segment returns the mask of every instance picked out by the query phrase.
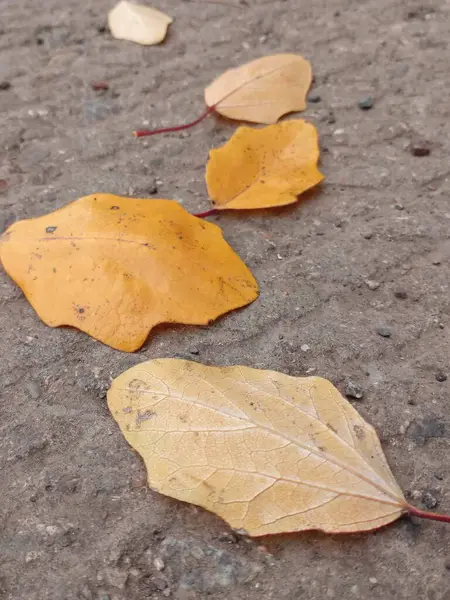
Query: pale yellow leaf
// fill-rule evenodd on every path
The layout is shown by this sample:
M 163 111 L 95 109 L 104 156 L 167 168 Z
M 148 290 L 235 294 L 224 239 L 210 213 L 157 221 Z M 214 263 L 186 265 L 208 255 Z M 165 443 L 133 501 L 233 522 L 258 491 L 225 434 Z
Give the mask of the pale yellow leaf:
M 205 101 L 208 107 L 214 107 L 216 111 L 225 116 L 232 119 L 268 124 L 275 123 L 281 116 L 290 112 L 304 110 L 306 106 L 306 96 L 312 80 L 312 73 L 310 63 L 301 56 L 293 54 L 279 54 L 262 57 L 236 68 L 228 70 L 213 81 L 205 90 Z
M 122 0 L 108 13 L 108 24 L 112 34 L 116 38 L 134 42 L 144 45 L 155 45 L 161 43 L 166 36 L 168 27 L 174 20 L 164 13 L 148 6 L 133 3 L 126 0 Z
M 375 432 L 328 381 L 319 377 L 297 378 L 273 371 L 263 371 L 241 366 L 219 368 L 177 359 L 156 359 L 133 367 L 115 379 L 108 393 L 108 405 L 129 444 L 142 455 L 147 468 L 150 487 L 166 495 L 199 505 L 221 516 L 235 529 L 258 535 L 314 529 L 330 532 L 353 532 L 375 529 L 393 521 L 406 511 L 407 503 L 389 468 Z

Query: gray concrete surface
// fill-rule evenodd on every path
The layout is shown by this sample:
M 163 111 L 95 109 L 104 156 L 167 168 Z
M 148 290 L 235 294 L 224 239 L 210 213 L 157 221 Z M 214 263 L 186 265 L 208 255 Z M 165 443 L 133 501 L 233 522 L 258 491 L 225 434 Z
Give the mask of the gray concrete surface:
M 0 270 L 1 390 L 0 416 L 1 512 L 0 598 L 10 600 L 139 600 L 148 598 L 273 600 L 372 599 L 450 599 L 450 528 L 438 523 L 402 520 L 376 533 L 343 537 L 311 533 L 254 540 L 234 538 L 218 517 L 148 491 L 141 459 L 129 449 L 105 406 L 105 392 L 112 377 L 140 361 L 154 357 L 182 355 L 211 364 L 240 364 L 277 369 L 297 376 L 313 372 L 329 378 L 342 390 L 350 383 L 361 385 L 364 395 L 356 407 L 377 429 L 395 476 L 412 501 L 450 512 L 449 418 L 449 352 L 450 206 L 449 1 L 354 0 L 253 2 L 231 5 L 200 1 L 155 0 L 154 5 L 176 18 L 165 44 L 151 49 L 112 39 L 102 28 L 112 0 L 77 2 L 73 0 L 1 0 L 0 5 L 0 222 L 2 229 L 15 220 L 47 213 L 78 197 L 98 191 L 178 199 L 192 212 L 208 208 L 203 172 L 209 149 L 229 138 L 236 125 L 211 118 L 190 132 L 145 140 L 134 140 L 130 131 L 147 123 L 158 127 L 189 120 L 203 111 L 202 89 L 221 71 L 262 55 L 282 51 L 302 53 L 312 61 L 315 79 L 312 92 L 321 97 L 302 114 L 319 126 L 325 182 L 319 191 L 289 209 L 255 214 L 222 214 L 214 220 L 259 280 L 263 292 L 256 303 L 205 328 L 159 327 L 142 351 L 131 356 L 113 350 L 74 330 L 46 328 L 39 320 L 18 289 Z M 410 145 L 428 143 L 430 156 L 413 156 Z M 103 94 L 91 90 L 91 80 L 106 80 L 111 88 Z M 364 112 L 357 103 L 372 95 L 374 106 Z M 377 334 L 378 327 L 390 328 L 390 338 Z

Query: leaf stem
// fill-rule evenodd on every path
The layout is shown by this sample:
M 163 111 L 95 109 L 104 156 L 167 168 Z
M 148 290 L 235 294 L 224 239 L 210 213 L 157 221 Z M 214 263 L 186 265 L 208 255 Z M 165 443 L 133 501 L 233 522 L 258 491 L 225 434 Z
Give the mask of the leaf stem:
M 407 513 L 411 516 L 415 516 L 421 518 L 437 521 L 448 523 L 450 523 L 450 515 L 440 514 L 422 510 L 413 506 L 408 504 L 406 507 Z
M 206 110 L 202 115 L 193 121 L 189 123 L 181 125 L 151 130 L 138 130 L 133 132 L 135 137 L 141 137 L 159 134 L 163 133 L 174 132 L 184 130 L 192 127 L 199 123 L 203 120 L 215 110 L 215 104 Z
M 203 218 L 214 215 L 218 213 L 218 209 L 213 208 L 203 212 L 194 214 L 192 215 L 199 218 Z

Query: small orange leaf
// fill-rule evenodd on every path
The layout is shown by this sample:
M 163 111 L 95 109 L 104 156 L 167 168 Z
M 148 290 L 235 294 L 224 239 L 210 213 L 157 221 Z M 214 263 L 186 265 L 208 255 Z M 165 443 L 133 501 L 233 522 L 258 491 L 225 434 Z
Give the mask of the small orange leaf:
M 312 529 L 319 529 L 328 532 L 355 532 L 375 529 L 392 522 L 410 509 L 388 466 L 375 431 L 340 394 L 329 381 L 318 377 L 295 378 L 278 372 L 241 367 L 211 367 L 188 361 L 172 359 L 157 359 L 132 367 L 114 380 L 108 394 L 108 406 L 128 442 L 144 459 L 148 473 L 149 486 L 163 494 L 204 507 L 222 517 L 234 528 L 254 536 Z
M 217 112 L 231 119 L 270 124 L 276 122 L 281 116 L 290 112 L 301 111 L 306 108 L 306 96 L 312 80 L 312 73 L 310 63 L 301 56 L 293 54 L 279 54 L 263 57 L 236 68 L 228 70 L 212 82 L 205 90 L 205 101 L 208 107 L 214 107 Z
M 224 240 L 220 228 L 190 215 L 175 201 L 125 198 L 109 194 L 94 194 L 80 199 L 48 215 L 14 223 L 0 239 L 0 258 L 6 271 L 22 289 L 28 300 L 44 322 L 50 326 L 70 325 L 119 350 L 134 351 L 140 348 L 155 324 L 172 322 L 203 325 L 227 312 L 252 302 L 258 295 L 258 286 L 250 271 Z
M 206 181 L 209 195 L 217 209 L 242 209 L 265 208 L 290 204 L 296 201 L 298 195 L 321 182 L 323 177 L 317 167 L 319 152 L 317 133 L 314 126 L 302 120 L 290 120 L 260 129 L 240 127 L 223 147 L 211 150 L 206 172 Z

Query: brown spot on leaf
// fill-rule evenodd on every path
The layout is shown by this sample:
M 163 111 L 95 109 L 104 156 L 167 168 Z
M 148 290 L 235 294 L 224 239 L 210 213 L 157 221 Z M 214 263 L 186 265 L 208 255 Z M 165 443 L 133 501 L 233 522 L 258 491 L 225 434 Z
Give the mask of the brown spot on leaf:
M 359 425 L 354 425 L 354 427 L 353 428 L 357 438 L 362 441 L 365 437 L 365 432 L 363 428 Z

